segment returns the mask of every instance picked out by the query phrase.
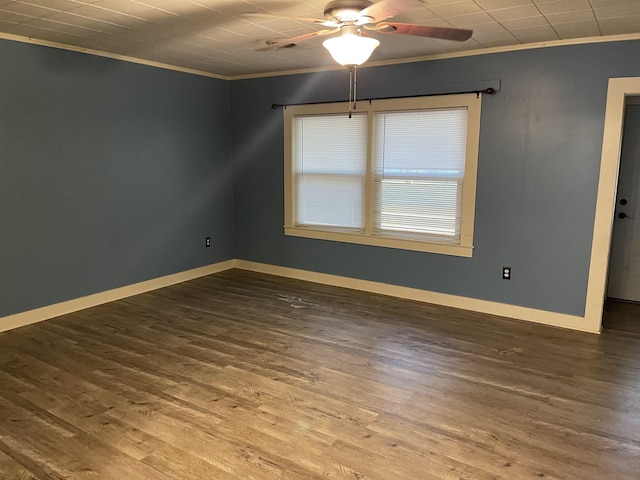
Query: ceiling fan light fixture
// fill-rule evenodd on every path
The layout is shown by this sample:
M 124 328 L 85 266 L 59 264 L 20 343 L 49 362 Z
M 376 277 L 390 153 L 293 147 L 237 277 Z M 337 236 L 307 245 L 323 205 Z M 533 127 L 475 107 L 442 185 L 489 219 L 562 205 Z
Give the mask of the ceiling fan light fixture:
M 374 50 L 378 47 L 380 43 L 377 39 L 369 37 L 363 37 L 352 31 L 343 31 L 341 36 L 328 39 L 323 42 L 323 46 L 327 49 L 336 62 L 345 66 L 355 66 L 360 65 L 368 60 Z

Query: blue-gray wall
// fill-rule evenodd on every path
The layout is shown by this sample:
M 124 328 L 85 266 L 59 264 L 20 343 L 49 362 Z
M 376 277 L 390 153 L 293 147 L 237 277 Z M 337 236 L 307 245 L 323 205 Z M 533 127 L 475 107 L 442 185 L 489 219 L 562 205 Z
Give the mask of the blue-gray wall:
M 231 86 L 233 147 L 235 170 L 235 236 L 236 256 L 242 259 L 393 284 L 581 316 L 584 310 L 602 141 L 607 85 L 609 77 L 640 76 L 640 41 L 560 47 L 361 69 L 358 76 L 360 97 L 387 97 L 464 90 L 499 79 L 500 91 L 483 99 L 475 226 L 475 251 L 471 259 L 292 237 L 283 235 L 283 137 L 282 110 L 270 108 L 272 103 L 299 103 L 338 100 L 347 98 L 347 73 L 343 71 L 234 81 Z M 512 281 L 501 280 L 502 265 L 513 267 Z
M 0 317 L 7 315 L 233 258 L 233 199 L 229 120 L 229 82 L 28 44 L 0 40 L 0 270 Z M 213 237 L 212 248 L 204 248 L 205 236 Z

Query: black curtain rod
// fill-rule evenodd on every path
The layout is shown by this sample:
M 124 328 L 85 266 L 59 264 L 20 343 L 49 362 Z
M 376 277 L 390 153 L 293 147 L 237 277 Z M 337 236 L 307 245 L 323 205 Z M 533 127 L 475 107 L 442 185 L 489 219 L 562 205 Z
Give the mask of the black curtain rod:
M 461 94 L 466 94 L 475 93 L 478 97 L 480 93 L 492 95 L 497 91 L 493 88 L 489 87 L 482 90 L 477 90 L 457 92 L 438 93 L 422 95 L 411 95 L 396 97 L 387 97 L 369 98 L 359 99 L 358 101 L 370 102 L 374 100 L 380 100 L 402 98 L 428 97 L 433 96 L 437 96 Z M 303 103 L 291 104 L 279 104 L 275 103 L 271 105 L 272 110 L 282 107 L 301 105 L 309 105 L 333 103 L 345 103 L 345 100 L 334 100 L 336 101 Z

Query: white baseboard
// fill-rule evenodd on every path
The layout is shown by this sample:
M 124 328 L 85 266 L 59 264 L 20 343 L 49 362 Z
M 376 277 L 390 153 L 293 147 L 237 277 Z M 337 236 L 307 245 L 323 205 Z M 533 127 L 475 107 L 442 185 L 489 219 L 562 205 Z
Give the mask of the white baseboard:
M 106 303 L 234 268 L 357 290 L 472 311 L 591 333 L 600 333 L 600 326 L 593 326 L 583 317 L 476 299 L 388 284 L 254 262 L 243 260 L 233 259 L 222 262 L 142 282 L 87 296 L 0 318 L 0 332 L 16 328 Z
M 0 318 L 0 332 L 31 324 L 113 301 L 183 282 L 200 277 L 213 274 L 233 268 L 235 264 L 235 259 L 153 279 L 71 300 Z
M 241 269 L 329 285 L 347 288 L 406 299 L 456 308 L 532 322 L 591 333 L 600 333 L 599 327 L 591 327 L 588 321 L 583 317 L 500 303 L 440 293 L 400 286 L 296 269 L 241 260 L 236 260 L 235 267 Z

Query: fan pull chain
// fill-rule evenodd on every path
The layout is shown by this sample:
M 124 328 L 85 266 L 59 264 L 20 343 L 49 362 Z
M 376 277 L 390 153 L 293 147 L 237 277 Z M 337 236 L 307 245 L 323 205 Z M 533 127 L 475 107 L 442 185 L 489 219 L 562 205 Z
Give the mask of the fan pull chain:
M 356 103 L 357 81 L 357 67 L 355 65 L 349 68 L 349 118 L 352 118 L 352 113 L 357 107 Z

